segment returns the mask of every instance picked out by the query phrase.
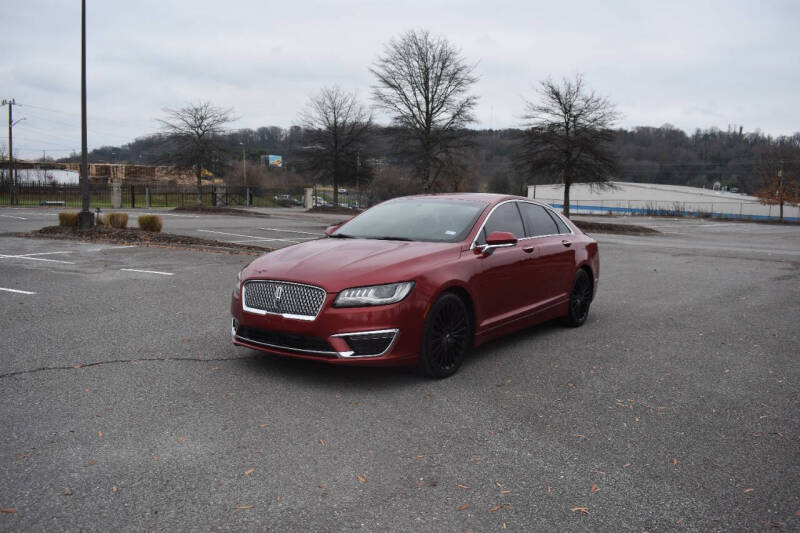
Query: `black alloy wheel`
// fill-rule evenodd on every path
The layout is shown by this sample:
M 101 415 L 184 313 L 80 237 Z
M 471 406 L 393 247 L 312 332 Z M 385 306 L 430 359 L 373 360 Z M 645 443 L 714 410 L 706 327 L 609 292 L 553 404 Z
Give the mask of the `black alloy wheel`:
M 592 285 L 591 280 L 588 274 L 583 268 L 577 271 L 574 279 L 573 286 L 570 296 L 568 313 L 565 320 L 567 325 L 573 327 L 581 326 L 587 319 L 592 298 Z
M 420 366 L 422 371 L 429 376 L 437 379 L 447 377 L 455 373 L 461 365 L 472 342 L 472 330 L 467 308 L 462 300 L 454 294 L 446 293 L 439 298 L 430 309 L 425 325 L 424 334 L 420 356 Z

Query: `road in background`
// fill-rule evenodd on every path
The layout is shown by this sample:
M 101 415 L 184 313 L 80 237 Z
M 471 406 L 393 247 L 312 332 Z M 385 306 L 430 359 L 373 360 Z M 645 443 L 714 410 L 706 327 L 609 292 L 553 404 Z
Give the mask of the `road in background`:
M 800 525 L 800 370 L 797 319 L 800 314 L 800 248 L 797 227 L 699 221 L 630 218 L 633 223 L 663 226 L 661 237 L 598 235 L 601 253 L 600 289 L 586 325 L 572 330 L 552 322 L 477 348 L 455 377 L 434 382 L 405 369 L 348 368 L 270 357 L 231 345 L 229 305 L 235 274 L 252 256 L 9 237 L 9 233 L 33 229 L 40 221 L 14 209 L 1 210 L 0 226 L 0 287 L 20 292 L 0 291 L 0 460 L 4 466 L 0 489 L 0 530 L 327 530 L 486 531 L 752 530 L 775 524 L 791 531 Z M 320 231 L 329 220 L 291 217 L 164 217 L 165 231 L 201 235 L 199 229 L 261 236 L 259 228 L 275 228 L 277 238 Z

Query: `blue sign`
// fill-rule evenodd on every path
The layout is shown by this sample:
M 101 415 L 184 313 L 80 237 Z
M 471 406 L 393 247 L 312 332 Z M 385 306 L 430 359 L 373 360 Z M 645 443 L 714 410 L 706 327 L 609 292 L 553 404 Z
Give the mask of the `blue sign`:
M 269 167 L 276 167 L 281 168 L 282 166 L 282 156 L 278 155 L 270 155 L 268 156 L 269 160 Z

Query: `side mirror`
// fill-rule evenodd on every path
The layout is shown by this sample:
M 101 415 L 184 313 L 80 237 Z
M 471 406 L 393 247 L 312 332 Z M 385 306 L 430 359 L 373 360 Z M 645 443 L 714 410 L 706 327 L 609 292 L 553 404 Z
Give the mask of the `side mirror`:
M 343 223 L 340 223 L 335 225 L 329 226 L 324 231 L 326 235 L 330 235 L 338 229 Z
M 502 246 L 512 246 L 517 244 L 518 240 L 513 233 L 502 231 L 493 231 L 487 238 L 487 245 L 495 247 Z
M 518 240 L 513 233 L 501 231 L 493 231 L 487 238 L 487 243 L 476 248 L 476 252 L 479 252 L 485 255 L 491 254 L 495 248 L 510 247 L 517 245 Z

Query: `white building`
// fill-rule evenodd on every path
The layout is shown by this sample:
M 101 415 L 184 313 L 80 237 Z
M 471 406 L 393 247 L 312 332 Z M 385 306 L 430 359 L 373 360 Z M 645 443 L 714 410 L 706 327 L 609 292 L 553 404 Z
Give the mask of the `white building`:
M 570 212 L 576 214 L 622 214 L 645 215 L 653 214 L 695 216 L 710 214 L 715 217 L 764 219 L 777 219 L 779 210 L 778 205 L 764 205 L 755 197 L 736 193 L 684 186 L 623 182 L 612 182 L 613 188 L 593 188 L 586 184 L 573 184 L 570 189 Z M 528 185 L 528 197 L 546 202 L 555 207 L 561 208 L 563 204 L 563 184 L 551 185 Z M 799 206 L 784 205 L 784 216 L 785 220 L 800 221 L 800 210 Z

